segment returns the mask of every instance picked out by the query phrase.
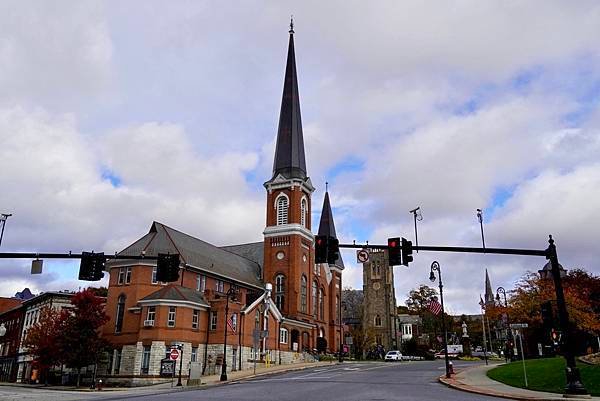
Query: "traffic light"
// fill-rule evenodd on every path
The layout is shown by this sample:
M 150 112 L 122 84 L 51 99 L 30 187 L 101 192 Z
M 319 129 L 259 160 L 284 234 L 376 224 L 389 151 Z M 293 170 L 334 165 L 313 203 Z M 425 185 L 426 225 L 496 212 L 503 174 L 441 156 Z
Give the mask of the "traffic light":
M 401 257 L 401 250 L 400 246 L 401 242 L 399 237 L 394 238 L 388 238 L 388 252 L 389 266 L 394 266 L 402 264 Z
M 547 329 L 549 328 L 553 328 L 554 324 L 553 312 L 552 305 L 551 301 L 547 301 L 541 304 L 541 314 L 543 325 L 543 327 Z
M 401 239 L 402 257 L 402 265 L 408 266 L 411 261 L 412 263 L 413 259 L 413 258 L 412 254 L 413 250 L 412 242 L 407 240 L 404 238 Z
M 329 237 L 328 239 L 327 248 L 327 263 L 334 266 L 335 262 L 339 259 L 339 241 L 338 239 L 333 237 Z
M 79 280 L 92 281 L 98 281 L 102 279 L 104 275 L 104 270 L 106 261 L 106 257 L 104 253 L 82 252 L 79 274 Z
M 317 235 L 315 238 L 315 264 L 325 263 L 329 262 L 328 261 L 328 236 L 322 235 Z
M 162 282 L 173 282 L 179 280 L 179 275 L 180 261 L 179 254 L 166 254 L 158 253 L 157 263 L 157 267 L 156 280 Z

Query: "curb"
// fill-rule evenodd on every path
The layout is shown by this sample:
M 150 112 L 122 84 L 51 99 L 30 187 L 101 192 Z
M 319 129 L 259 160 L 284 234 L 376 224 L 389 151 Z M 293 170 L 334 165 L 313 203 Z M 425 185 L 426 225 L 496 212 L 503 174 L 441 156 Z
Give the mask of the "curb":
M 444 374 L 438 378 L 439 382 L 451 388 L 461 391 L 477 394 L 516 400 L 537 401 L 553 401 L 569 399 L 580 400 L 587 400 L 594 399 L 590 396 L 568 396 L 558 393 L 554 396 L 546 397 L 540 397 L 499 392 L 491 390 L 488 390 L 466 384 L 464 384 L 453 378 L 447 379 Z M 463 372 L 473 368 L 464 369 Z

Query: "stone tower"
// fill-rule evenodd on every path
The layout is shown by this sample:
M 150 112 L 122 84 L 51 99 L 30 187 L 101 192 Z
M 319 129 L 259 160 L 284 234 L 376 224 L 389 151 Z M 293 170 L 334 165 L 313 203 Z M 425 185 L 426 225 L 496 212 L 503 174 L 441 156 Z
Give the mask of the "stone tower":
M 363 289 L 364 299 L 363 318 L 362 322 L 368 333 L 372 332 L 374 336 L 374 340 L 378 345 L 382 345 L 386 351 L 397 348 L 396 317 L 397 316 L 393 272 L 393 267 L 389 266 L 387 252 L 383 250 L 372 250 L 368 262 L 363 264 Z

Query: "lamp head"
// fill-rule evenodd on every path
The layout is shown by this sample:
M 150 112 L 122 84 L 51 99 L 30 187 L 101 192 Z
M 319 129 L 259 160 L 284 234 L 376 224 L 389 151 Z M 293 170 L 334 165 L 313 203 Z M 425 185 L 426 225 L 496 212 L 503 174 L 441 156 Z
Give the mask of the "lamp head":
M 432 282 L 435 282 L 436 278 L 435 274 L 434 273 L 432 269 L 430 272 L 429 280 Z

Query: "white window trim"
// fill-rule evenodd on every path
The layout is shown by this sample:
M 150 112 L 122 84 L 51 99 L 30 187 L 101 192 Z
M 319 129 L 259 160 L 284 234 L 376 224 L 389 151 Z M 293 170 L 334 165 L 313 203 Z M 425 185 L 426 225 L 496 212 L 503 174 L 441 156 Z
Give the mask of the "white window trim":
M 280 193 L 275 200 L 276 220 L 276 225 L 284 225 L 289 223 L 289 216 L 290 200 L 288 196 L 284 193 Z M 282 198 L 286 199 L 285 200 L 285 212 L 280 211 L 279 203 Z
M 167 317 L 167 327 L 175 327 L 176 323 L 176 317 L 177 307 L 171 306 L 170 305 Z M 173 315 L 173 319 L 171 319 L 171 312 Z M 171 311 L 171 307 L 174 311 L 172 313 Z
M 285 328 L 280 328 L 280 333 L 279 342 L 282 344 L 287 344 L 288 342 L 288 330 Z
M 303 196 L 301 200 L 300 206 L 301 216 L 301 224 L 303 227 L 307 227 L 307 217 L 306 219 L 308 212 L 308 202 L 306 196 Z

